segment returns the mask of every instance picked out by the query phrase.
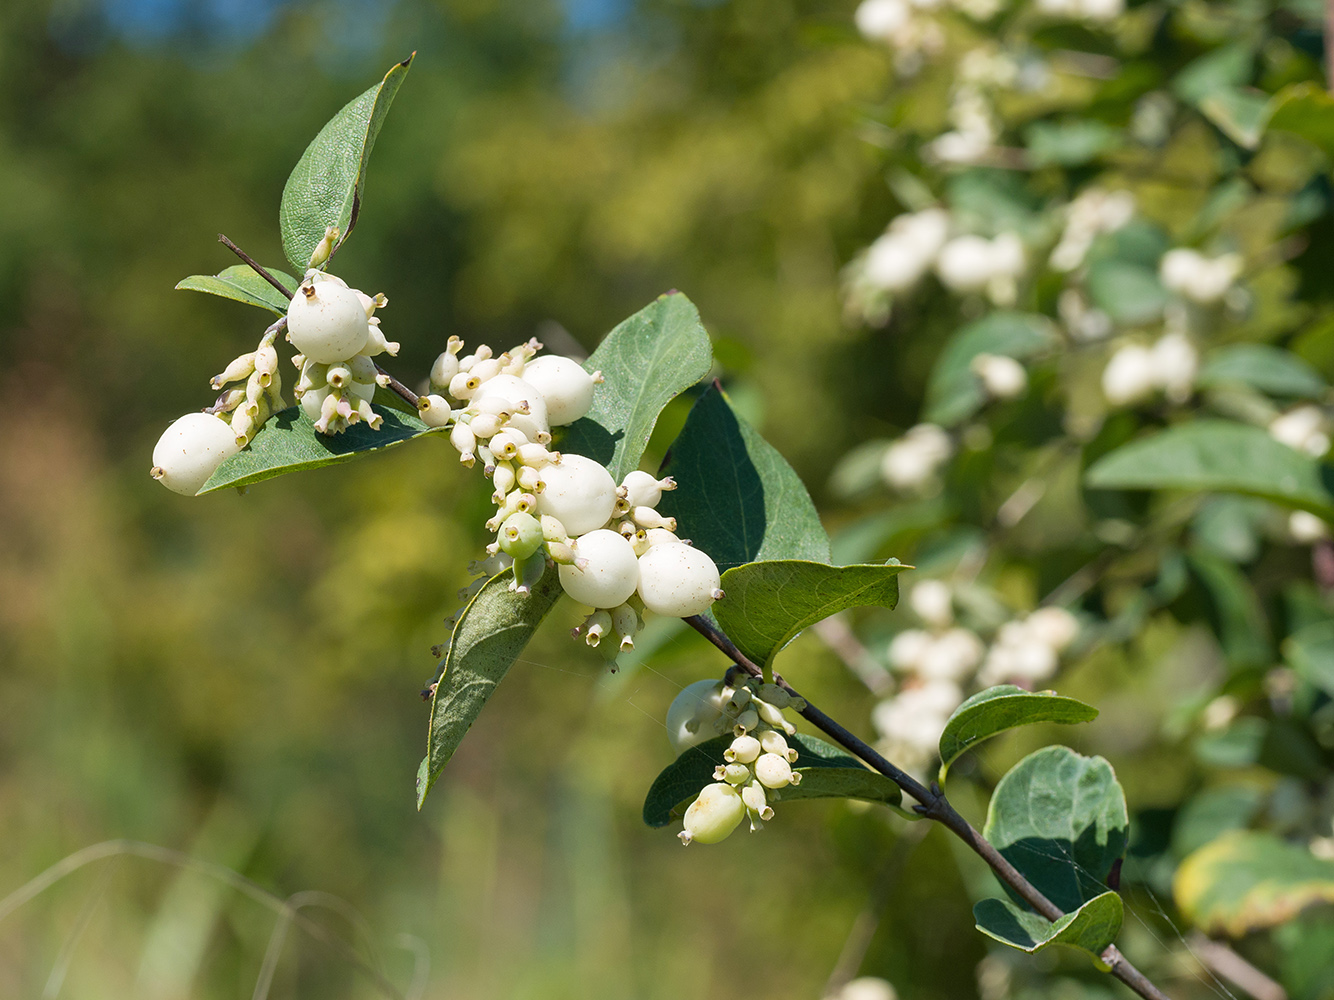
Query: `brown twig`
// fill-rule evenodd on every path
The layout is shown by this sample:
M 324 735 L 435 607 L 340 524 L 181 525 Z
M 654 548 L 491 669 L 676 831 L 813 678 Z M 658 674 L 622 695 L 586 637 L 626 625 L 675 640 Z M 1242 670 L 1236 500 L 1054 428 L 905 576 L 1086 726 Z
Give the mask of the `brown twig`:
M 257 274 L 285 296 L 289 301 L 295 293 L 288 289 L 271 274 L 268 270 L 258 263 L 223 234 L 219 233 L 218 240 L 235 254 Z
M 936 782 L 928 788 L 899 768 L 803 697 L 805 705 L 799 714 L 875 770 L 890 778 L 904 792 L 918 801 L 915 811 L 925 818 L 941 823 L 984 860 L 1004 883 L 1047 920 L 1054 922 L 1066 915 L 1041 892 L 955 810 Z M 1112 975 L 1146 1000 L 1169 1000 L 1166 996 L 1129 962 L 1114 945 L 1109 945 L 1100 956 Z M 758 678 L 764 675 L 762 668 L 748 657 L 711 621 L 701 616 L 691 616 L 684 620 L 736 664 L 738 668 Z M 802 697 L 782 678 L 775 673 L 773 681 L 795 697 Z
M 420 396 L 405 386 L 377 364 L 376 369 L 379 374 L 388 380 L 387 387 L 415 408 L 419 407 Z

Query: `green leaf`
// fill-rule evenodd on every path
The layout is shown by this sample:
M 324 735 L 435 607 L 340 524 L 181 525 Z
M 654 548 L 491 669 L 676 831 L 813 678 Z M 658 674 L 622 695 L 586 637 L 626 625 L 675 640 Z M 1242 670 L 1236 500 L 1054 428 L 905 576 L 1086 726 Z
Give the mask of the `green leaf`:
M 1229 663 L 1236 667 L 1268 665 L 1271 658 L 1271 642 L 1265 612 L 1248 576 L 1226 559 L 1197 547 L 1187 555 L 1188 566 L 1207 592 L 1210 605 L 1210 618 Z
M 1092 261 L 1089 266 L 1087 288 L 1093 304 L 1104 311 L 1118 324 L 1135 326 L 1152 322 L 1160 316 L 1170 297 L 1158 278 L 1157 268 L 1121 258 L 1105 258 Z
M 722 391 L 716 385 L 706 390 L 692 407 L 683 430 L 669 450 L 661 471 L 674 477 L 679 489 L 664 494 L 657 509 L 678 519 L 679 534 L 690 539 L 723 570 L 760 560 L 800 559 L 826 563 L 830 560 L 829 542 L 805 485 L 781 455 L 734 412 Z
M 713 605 L 714 616 L 736 645 L 754 661 L 767 667 L 780 650 L 805 628 L 847 608 L 864 606 L 895 607 L 899 598 L 897 575 L 907 567 L 896 563 L 839 567 L 805 560 L 772 560 L 749 563 L 729 569 L 722 575 L 722 588 L 727 596 Z
M 1302 679 L 1334 698 L 1334 621 L 1322 621 L 1305 626 L 1284 640 L 1282 650 L 1285 660 Z
M 216 275 L 194 275 L 183 279 L 174 287 L 178 290 L 193 290 L 228 298 L 271 311 L 280 316 L 286 316 L 289 300 L 246 264 L 228 267 Z M 268 268 L 270 273 L 287 287 L 294 290 L 298 284 L 296 279 L 276 269 Z
M 373 431 L 365 422 L 354 425 L 341 434 L 330 436 L 318 434 L 312 422 L 299 406 L 290 407 L 275 414 L 264 424 L 246 448 L 223 462 L 200 490 L 200 495 L 224 488 L 246 486 L 287 473 L 307 470 L 348 461 L 360 455 L 381 451 L 434 431 L 414 416 L 376 403 L 372 408 L 384 419 L 381 428 Z
M 1307 847 L 1285 841 L 1267 832 L 1237 830 L 1227 833 L 1188 856 L 1178 868 L 1172 885 L 1176 902 L 1188 919 L 1203 931 L 1239 937 L 1251 931 L 1284 924 L 1306 908 L 1321 902 L 1334 904 L 1334 862 L 1316 858 Z
M 1068 915 L 1107 890 L 1106 880 L 1125 851 L 1128 834 L 1128 819 L 1123 792 L 1109 763 L 1101 757 L 1086 758 L 1063 746 L 1048 746 L 1024 758 L 1000 780 L 991 799 L 983 835 L 1054 904 Z
M 1117 891 L 1107 891 L 1095 897 L 1053 923 L 1035 913 L 1023 909 L 1008 901 L 994 898 L 984 900 L 975 905 L 973 911 L 977 929 L 982 933 L 1006 945 L 1031 954 L 1053 945 L 1069 946 L 1089 954 L 1101 970 L 1106 971 L 1111 967 L 1102 961 L 1101 954 L 1118 936 L 1123 922 L 1123 903 Z
M 1252 45 L 1243 41 L 1217 48 L 1191 62 L 1177 74 L 1172 83 L 1172 89 L 1184 100 L 1192 104 L 1198 104 L 1219 91 L 1243 86 L 1251 79 L 1255 59 Z
M 1013 312 L 995 312 L 958 330 L 947 342 L 932 372 L 927 386 L 923 420 L 945 426 L 957 425 L 971 416 L 983 406 L 987 398 L 980 381 L 970 368 L 973 358 L 981 354 L 1002 355 L 1021 360 L 1045 351 L 1055 343 L 1054 330 L 1049 320 L 1039 315 Z
M 1119 137 L 1118 131 L 1099 121 L 1089 119 L 1058 122 L 1039 121 L 1032 124 L 1025 130 L 1025 138 L 1031 164 L 1036 167 L 1051 165 L 1078 166 L 1088 162 L 1115 145 Z
M 1321 86 L 1312 82 L 1303 82 L 1290 85 L 1279 91 L 1272 100 L 1268 128 L 1295 134 L 1314 144 L 1329 157 L 1334 158 L 1334 98 Z
M 1289 351 L 1266 344 L 1238 344 L 1213 353 L 1198 374 L 1197 385 L 1206 388 L 1219 385 L 1240 384 L 1274 396 L 1297 398 L 1314 398 L 1323 395 L 1328 387 L 1323 377 L 1308 363 Z
M 1086 473 L 1086 485 L 1096 488 L 1129 489 L 1173 489 L 1230 492 L 1256 496 L 1312 512 L 1326 519 L 1334 519 L 1334 495 L 1330 489 L 1332 470 L 1311 457 L 1276 441 L 1264 429 L 1230 421 L 1209 419 L 1180 424 L 1152 436 L 1120 447 L 1096 462 Z
M 1018 726 L 1048 722 L 1067 724 L 1090 721 L 1098 716 L 1098 710 L 1073 698 L 1059 696 L 1053 691 L 1031 692 L 1012 685 L 999 685 L 969 697 L 949 718 L 939 743 L 941 762 L 940 779 L 943 783 L 949 765 L 971 747 L 1002 732 Z
M 608 468 L 617 483 L 637 468 L 661 410 L 677 395 L 706 377 L 712 365 L 712 347 L 695 307 L 686 296 L 675 292 L 662 296 L 611 331 L 583 366 L 589 371 L 601 371 L 607 380 L 598 387 L 590 414 L 570 426 L 559 443 L 559 449 L 595 459 Z
M 504 571 L 487 582 L 459 615 L 445 658 L 444 671 L 432 697 L 427 754 L 420 767 L 417 782 L 417 805 L 418 809 L 492 693 L 530 640 L 532 635 L 563 593 L 556 568 L 549 568 L 527 596 L 511 591 L 512 572 Z
M 340 229 L 340 247 L 356 224 L 364 191 L 368 160 L 387 113 L 416 53 L 390 69 L 384 79 L 341 109 L 312 140 L 286 182 L 280 206 L 280 223 L 284 252 L 298 274 L 304 274 L 313 253 L 330 225 Z
M 802 734 L 786 737 L 788 744 L 799 752 L 793 771 L 802 775 L 801 783 L 780 790 L 781 802 L 818 798 L 853 798 L 896 806 L 901 802 L 902 792 L 889 778 L 865 767 L 860 761 L 827 742 Z M 734 738 L 725 735 L 687 749 L 655 779 L 646 797 L 643 809 L 644 822 L 651 827 L 664 827 L 690 803 L 704 786 L 714 782 L 714 769 L 725 762 L 723 754 Z M 780 799 L 771 793 L 774 802 Z
M 1270 112 L 1269 94 L 1254 88 L 1226 88 L 1210 94 L 1199 101 L 1198 105 L 1200 112 L 1234 142 L 1246 149 L 1254 149 L 1258 146 L 1267 124 Z

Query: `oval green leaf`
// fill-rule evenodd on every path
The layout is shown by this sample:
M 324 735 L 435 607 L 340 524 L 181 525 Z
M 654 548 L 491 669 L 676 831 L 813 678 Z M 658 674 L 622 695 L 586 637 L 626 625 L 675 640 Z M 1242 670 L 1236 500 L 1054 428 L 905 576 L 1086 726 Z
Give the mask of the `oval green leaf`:
M 245 449 L 223 462 L 200 490 L 200 495 L 228 487 L 246 486 L 281 475 L 345 462 L 362 455 L 385 450 L 434 431 L 415 416 L 393 408 L 376 404 L 372 408 L 384 419 L 381 429 L 373 430 L 363 422 L 353 425 L 341 434 L 330 436 L 318 434 L 312 422 L 299 406 L 288 407 L 270 417 Z
M 584 365 L 589 372 L 601 371 L 607 380 L 596 389 L 592 410 L 567 428 L 558 448 L 594 459 L 606 466 L 618 483 L 637 467 L 662 409 L 677 395 L 706 377 L 712 365 L 712 346 L 695 307 L 685 295 L 675 292 L 662 296 L 611 331 Z
M 1053 945 L 1073 947 L 1089 955 L 1103 972 L 1111 968 L 1101 959 L 1101 953 L 1114 942 L 1121 929 L 1124 913 L 1123 903 L 1117 891 L 1107 891 L 1095 897 L 1053 923 L 1006 900 L 994 898 L 984 900 L 975 905 L 973 912 L 977 929 L 982 933 L 1006 945 L 1031 954 Z
M 1084 479 L 1089 487 L 1121 489 L 1171 489 L 1227 492 L 1256 496 L 1334 519 L 1334 470 L 1313 458 L 1276 441 L 1262 428 L 1230 421 L 1213 419 L 1181 424 L 1112 451 L 1089 468 Z
M 723 598 L 711 608 L 721 627 L 744 653 L 760 665 L 768 666 L 776 654 L 802 630 L 844 609 L 866 606 L 895 607 L 899 596 L 897 575 L 909 567 L 897 563 L 885 564 L 838 566 L 803 560 L 773 560 L 748 563 L 728 570 L 722 575 Z
M 857 759 L 829 743 L 804 734 L 788 736 L 786 742 L 800 753 L 794 771 L 803 775 L 800 784 L 782 788 L 781 802 L 818 798 L 854 798 L 898 807 L 903 793 L 889 778 L 867 768 Z M 725 735 L 687 749 L 653 781 L 644 803 L 643 819 L 651 827 L 663 827 L 681 814 L 704 786 L 714 782 L 713 769 L 725 762 L 723 754 L 734 738 Z
M 1066 914 L 1077 910 L 1085 903 L 1107 891 L 1106 880 L 1126 850 L 1129 823 L 1123 792 L 1109 763 L 1101 757 L 1086 758 L 1063 746 L 1048 746 L 1024 758 L 1000 780 L 991 799 L 983 835 L 1052 902 Z
M 680 536 L 692 539 L 723 571 L 758 560 L 797 559 L 826 563 L 831 559 L 829 542 L 811 498 L 800 478 L 777 450 L 735 413 L 716 382 L 694 403 L 682 431 L 669 450 L 661 471 L 674 477 L 679 488 L 664 494 L 658 508 L 665 515 L 677 517 Z
M 340 247 L 356 224 L 364 192 L 367 164 L 387 112 L 416 54 L 390 68 L 384 79 L 341 109 L 312 140 L 286 182 L 280 206 L 280 225 L 284 252 L 298 274 L 304 274 L 313 253 L 331 225 L 341 232 Z
M 467 732 L 498 685 L 563 592 L 556 569 L 551 566 L 527 596 L 511 591 L 512 572 L 503 571 L 485 584 L 458 617 L 431 704 L 427 754 L 419 769 L 416 788 L 418 809 Z
M 1316 146 L 1334 160 L 1334 98 L 1319 85 L 1311 82 L 1301 82 L 1284 87 L 1273 97 L 1268 124 L 1270 129 L 1297 134 Z
M 1071 724 L 1090 721 L 1097 717 L 1099 710 L 1075 699 L 1057 695 L 1055 691 L 1032 692 L 1013 685 L 999 685 L 969 697 L 949 718 L 939 743 L 941 761 L 940 780 L 944 781 L 948 768 L 960 755 L 979 743 L 1009 729 L 1024 725 L 1043 723 Z
M 1254 930 L 1282 925 L 1308 907 L 1320 903 L 1334 903 L 1334 862 L 1315 857 L 1308 847 L 1284 841 L 1268 832 L 1237 830 L 1225 834 L 1188 856 L 1177 870 L 1172 887 L 1176 902 L 1188 919 L 1205 932 L 1240 937 Z
M 1211 355 L 1198 374 L 1197 385 L 1204 387 L 1241 384 L 1273 396 L 1293 398 L 1314 398 L 1323 395 L 1329 387 L 1326 381 L 1313 367 L 1292 352 L 1266 344 L 1238 344 L 1218 351 Z
M 248 265 L 243 264 L 229 267 L 215 275 L 195 275 L 182 279 L 174 288 L 178 290 L 193 290 L 223 297 L 268 310 L 279 316 L 286 316 L 289 300 Z M 295 289 L 298 283 L 296 279 L 276 269 L 268 268 L 269 272 L 288 288 Z
M 1300 677 L 1334 698 L 1334 621 L 1321 621 L 1307 625 L 1284 640 L 1282 648 L 1284 658 Z

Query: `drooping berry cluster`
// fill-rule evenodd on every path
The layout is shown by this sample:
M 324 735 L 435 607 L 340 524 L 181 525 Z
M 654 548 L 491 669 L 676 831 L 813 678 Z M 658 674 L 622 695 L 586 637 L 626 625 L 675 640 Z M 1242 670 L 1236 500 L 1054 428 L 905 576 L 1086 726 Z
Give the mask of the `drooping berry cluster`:
M 728 837 L 747 816 L 753 833 L 774 815 L 770 803 L 781 799 L 781 789 L 801 783 L 801 772 L 792 770 L 799 753 L 786 742 L 797 730 L 782 714 L 785 707 L 800 711 L 806 704 L 777 685 L 751 677 L 734 685 L 726 681 L 700 681 L 685 687 L 671 705 L 667 717 L 668 736 L 678 754 L 695 745 L 730 732 L 734 738 L 724 753 L 724 762 L 714 770 L 714 782 L 704 787 L 685 812 L 683 829 L 678 836 L 683 842 L 716 843 Z

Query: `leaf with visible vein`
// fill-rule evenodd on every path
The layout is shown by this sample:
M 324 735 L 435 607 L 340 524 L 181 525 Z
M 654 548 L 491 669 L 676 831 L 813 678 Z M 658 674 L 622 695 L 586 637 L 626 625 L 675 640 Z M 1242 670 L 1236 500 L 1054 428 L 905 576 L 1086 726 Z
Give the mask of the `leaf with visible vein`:
M 289 300 L 248 265 L 243 264 L 229 267 L 215 275 L 195 275 L 182 279 L 174 288 L 178 290 L 193 290 L 223 297 L 268 310 L 279 316 L 286 316 Z M 270 273 L 287 287 L 295 289 L 298 283 L 294 278 L 279 270 L 270 268 Z

